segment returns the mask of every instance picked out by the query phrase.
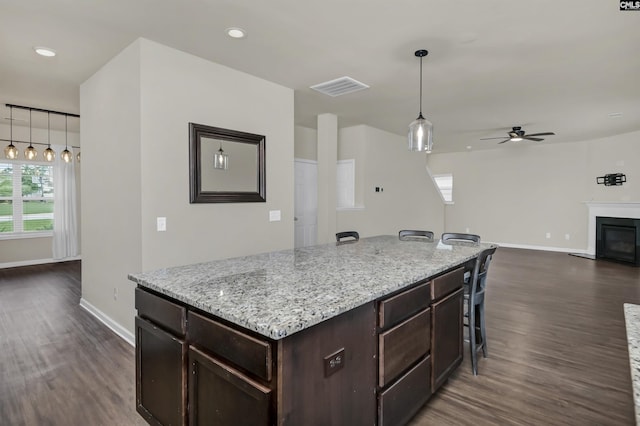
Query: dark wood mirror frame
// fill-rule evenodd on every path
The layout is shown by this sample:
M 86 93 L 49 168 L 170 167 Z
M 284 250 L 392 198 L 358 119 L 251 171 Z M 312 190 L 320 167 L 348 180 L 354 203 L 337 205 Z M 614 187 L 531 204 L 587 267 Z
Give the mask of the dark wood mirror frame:
M 265 136 L 233 130 L 193 123 L 189 123 L 189 158 L 190 180 L 190 203 L 224 203 L 247 202 L 266 202 L 265 161 Z M 257 179 L 255 191 L 203 191 L 201 166 L 202 150 L 202 137 L 230 142 L 249 144 L 255 145 L 257 149 Z

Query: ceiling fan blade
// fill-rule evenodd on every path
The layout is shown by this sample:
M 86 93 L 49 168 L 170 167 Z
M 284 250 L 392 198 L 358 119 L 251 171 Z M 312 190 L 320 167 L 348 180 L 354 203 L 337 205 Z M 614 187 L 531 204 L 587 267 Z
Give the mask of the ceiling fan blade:
M 541 141 L 545 140 L 543 138 L 539 138 L 531 137 L 527 135 L 528 136 L 523 136 L 523 139 L 534 141 Z
M 542 136 L 555 135 L 555 133 L 551 132 L 545 132 L 543 133 L 528 134 L 525 136 Z
M 498 139 L 502 139 L 505 137 L 493 137 L 489 138 L 482 138 L 478 140 L 485 140 Z
M 511 140 L 512 139 L 508 138 L 500 142 L 497 143 L 500 144 L 507 142 Z

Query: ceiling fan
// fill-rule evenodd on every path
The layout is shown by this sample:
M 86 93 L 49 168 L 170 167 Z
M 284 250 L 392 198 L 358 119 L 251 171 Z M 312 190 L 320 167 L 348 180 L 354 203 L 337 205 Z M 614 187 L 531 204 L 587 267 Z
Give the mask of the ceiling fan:
M 552 132 L 547 132 L 531 134 L 525 134 L 525 131 L 522 130 L 520 126 L 514 126 L 511 131 L 508 132 L 508 137 L 504 140 L 497 143 L 500 144 L 510 141 L 514 142 L 518 142 L 523 140 L 540 141 L 545 139 L 538 137 L 541 136 L 556 135 Z M 502 139 L 504 137 L 493 137 L 491 138 L 482 138 L 479 140 Z

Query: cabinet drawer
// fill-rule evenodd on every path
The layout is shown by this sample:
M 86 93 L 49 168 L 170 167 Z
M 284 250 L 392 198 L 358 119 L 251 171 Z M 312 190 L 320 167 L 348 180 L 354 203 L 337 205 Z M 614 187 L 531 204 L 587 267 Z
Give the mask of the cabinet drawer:
M 431 297 L 433 301 L 435 301 L 449 294 L 463 286 L 464 278 L 464 268 L 461 267 L 457 269 L 442 275 L 434 279 L 431 283 Z
M 138 315 L 183 338 L 186 333 L 186 308 L 155 295 L 140 288 L 135 288 L 135 306 L 138 311 Z
M 190 343 L 205 349 L 214 354 L 266 381 L 270 381 L 272 376 L 272 351 L 269 342 L 257 339 L 199 314 L 189 311 L 188 316 L 189 327 L 188 334 L 188 339 Z
M 379 373 L 379 386 L 384 387 L 419 359 L 429 352 L 431 345 L 431 309 L 426 309 L 393 328 L 379 335 L 379 354 L 380 358 Z
M 383 328 L 391 326 L 401 321 L 419 311 L 429 306 L 430 300 L 430 283 L 424 283 L 411 289 L 384 300 L 379 303 L 379 327 Z
M 390 387 L 380 394 L 379 399 L 379 417 L 378 426 L 391 425 L 402 425 L 407 423 L 430 397 L 430 357 L 428 356 L 409 371 Z

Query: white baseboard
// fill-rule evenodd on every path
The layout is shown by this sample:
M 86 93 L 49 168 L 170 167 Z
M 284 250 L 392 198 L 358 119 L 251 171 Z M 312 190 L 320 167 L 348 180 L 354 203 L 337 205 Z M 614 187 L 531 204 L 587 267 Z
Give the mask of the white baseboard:
M 62 262 L 76 260 L 81 260 L 81 256 L 69 257 L 71 258 L 60 259 L 56 260 L 52 258 L 42 259 L 37 259 L 21 261 L 13 262 L 0 263 L 0 269 L 17 267 L 38 265 L 45 264 Z
M 125 328 L 94 306 L 83 298 L 80 298 L 80 306 L 97 319 L 132 346 L 136 347 L 135 346 L 135 336 Z
M 531 245 L 515 244 L 509 243 L 489 242 L 497 245 L 502 247 L 524 249 L 535 250 L 548 251 L 570 253 L 575 253 L 586 254 L 588 250 L 584 249 L 565 248 Z

